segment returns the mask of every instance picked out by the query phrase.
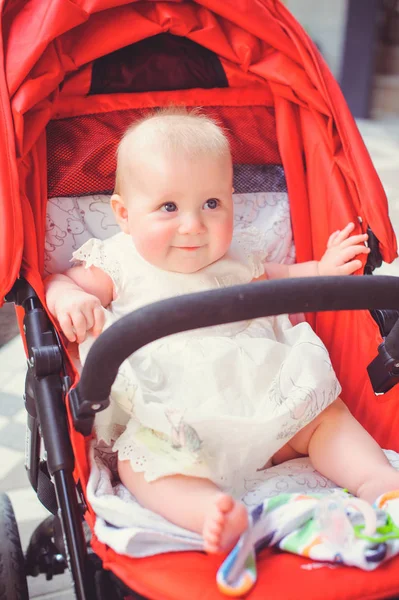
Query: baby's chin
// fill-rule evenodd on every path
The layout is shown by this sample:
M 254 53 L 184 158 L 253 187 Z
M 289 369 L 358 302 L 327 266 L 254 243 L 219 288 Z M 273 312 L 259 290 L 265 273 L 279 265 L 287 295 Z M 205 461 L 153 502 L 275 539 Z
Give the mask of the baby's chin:
M 185 274 L 193 274 L 198 272 L 204 269 L 212 263 L 210 262 L 203 262 L 195 264 L 194 262 L 191 264 L 174 264 L 172 263 L 162 268 L 171 272 Z
M 208 253 L 206 248 L 204 247 L 198 250 L 191 250 L 173 248 L 162 257 L 153 255 L 149 256 L 147 253 L 139 252 L 142 257 L 146 262 L 159 269 L 165 271 L 184 274 L 194 274 L 206 268 L 221 259 L 226 254 L 227 250 L 221 249 L 217 252 Z
M 195 259 L 194 257 L 187 260 L 172 260 L 166 261 L 161 264 L 152 264 L 162 270 L 175 273 L 186 274 L 193 274 L 198 272 L 204 269 L 216 261 L 203 260 Z
M 173 272 L 184 274 L 193 274 L 199 272 L 213 264 L 225 256 L 223 255 L 214 259 L 202 260 L 193 260 L 181 261 L 177 262 L 173 261 L 166 267 L 163 269 Z

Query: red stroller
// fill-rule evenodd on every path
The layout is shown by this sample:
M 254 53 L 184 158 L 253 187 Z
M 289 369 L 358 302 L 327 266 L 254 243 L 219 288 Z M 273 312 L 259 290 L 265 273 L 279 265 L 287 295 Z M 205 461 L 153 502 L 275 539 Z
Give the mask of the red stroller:
M 29 434 L 28 476 L 41 501 L 53 513 L 34 534 L 24 559 L 10 506 L 2 517 L 11 535 L 0 541 L 0 598 L 27 599 L 26 576 L 44 572 L 49 577 L 70 567 L 77 598 L 148 598 L 160 600 L 222 599 L 214 581 L 220 560 L 194 551 L 137 559 L 119 556 L 91 533 L 96 518 L 84 495 L 89 474 L 87 448 L 95 413 L 105 407 L 119 364 L 134 350 L 156 338 L 182 330 L 260 316 L 303 311 L 328 348 L 347 403 L 354 415 L 382 446 L 398 450 L 399 417 L 395 365 L 399 358 L 394 326 L 375 360 L 377 349 L 390 328 L 388 314 L 375 311 L 399 307 L 399 285 L 395 278 L 330 278 L 270 282 L 215 292 L 148 307 L 127 317 L 103 334 L 115 348 L 111 362 L 101 349 L 102 335 L 91 351 L 80 382 L 63 343 L 45 311 L 42 276 L 64 265 L 53 258 L 66 241 L 45 208 L 50 197 L 62 208 L 64 199 L 108 193 L 113 190 L 115 147 L 124 128 L 147 109 L 174 104 L 199 107 L 216 116 L 230 133 L 235 164 L 278 168 L 289 196 L 297 262 L 320 258 L 330 233 L 349 221 L 358 221 L 360 230 L 369 232 L 372 251 L 363 271 L 368 274 L 383 260 L 390 262 L 396 257 L 396 241 L 389 221 L 386 197 L 355 125 L 338 88 L 317 49 L 279 0 L 139 0 L 52 0 L 13 0 L 2 4 L 2 66 L 0 78 L 2 151 L 0 156 L 1 294 L 16 303 L 29 362 L 26 388 Z M 399 572 L 397 559 L 369 574 L 352 568 L 301 570 L 306 559 L 265 549 L 259 556 L 259 580 L 249 598 L 395 598 L 399 593 Z M 65 205 L 68 240 L 80 235 L 84 215 L 77 204 Z M 365 369 L 374 360 L 370 372 L 375 390 L 389 393 L 377 400 Z M 40 445 L 47 450 L 43 460 Z

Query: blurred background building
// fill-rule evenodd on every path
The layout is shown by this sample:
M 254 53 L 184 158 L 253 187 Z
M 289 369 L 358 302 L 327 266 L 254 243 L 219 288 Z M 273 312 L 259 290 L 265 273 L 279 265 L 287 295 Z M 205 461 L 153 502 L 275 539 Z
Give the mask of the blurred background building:
M 301 24 L 322 52 L 325 59 L 336 79 L 340 76 L 343 43 L 345 34 L 347 9 L 350 0 L 285 0 L 284 4 Z
M 326 61 L 340 85 L 352 112 L 356 118 L 379 118 L 399 116 L 399 0 L 285 0 L 284 3 L 302 25 L 320 49 Z
M 398 183 L 399 163 L 399 0 L 284 0 L 285 4 L 315 42 L 341 87 L 381 179 L 388 197 L 390 216 L 395 232 L 399 233 L 399 187 Z M 7 304 L 0 308 L 0 492 L 7 492 L 13 504 L 24 550 L 35 527 L 47 514 L 29 484 L 25 473 L 24 460 L 26 415 L 23 404 L 23 398 L 26 364 L 21 338 L 16 337 L 17 327 L 13 305 Z M 46 600 L 69 600 L 73 598 L 69 576 L 65 575 L 47 583 L 44 574 L 36 579 L 29 578 L 30 598 Z M 390 265 L 383 265 L 379 273 L 399 276 L 399 259 Z

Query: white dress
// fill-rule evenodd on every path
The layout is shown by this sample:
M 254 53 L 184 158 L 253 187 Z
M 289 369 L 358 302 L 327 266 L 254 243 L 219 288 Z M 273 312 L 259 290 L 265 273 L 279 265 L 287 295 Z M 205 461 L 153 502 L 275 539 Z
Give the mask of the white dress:
M 247 479 L 256 479 L 256 473 L 268 464 L 273 454 L 319 413 L 338 397 L 341 389 L 334 372 L 325 346 L 306 322 L 292 326 L 287 314 L 180 333 L 155 341 L 141 349 L 124 362 L 112 390 L 110 407 L 96 418 L 97 436 L 109 442 L 115 440 L 114 447 L 121 459 L 130 459 L 133 469 L 144 473 L 147 481 L 175 473 L 209 478 L 222 489 L 241 498 Z M 256 230 L 237 232 L 227 254 L 219 261 L 193 274 L 186 274 L 164 271 L 146 262 L 137 252 L 129 235 L 120 233 L 104 241 L 91 239 L 73 254 L 74 259 L 101 268 L 113 279 L 116 297 L 106 311 L 106 327 L 122 316 L 149 303 L 174 296 L 250 282 L 264 273 L 265 252 L 260 249 L 260 238 Z M 93 341 L 90 335 L 80 347 L 80 356 L 83 363 Z

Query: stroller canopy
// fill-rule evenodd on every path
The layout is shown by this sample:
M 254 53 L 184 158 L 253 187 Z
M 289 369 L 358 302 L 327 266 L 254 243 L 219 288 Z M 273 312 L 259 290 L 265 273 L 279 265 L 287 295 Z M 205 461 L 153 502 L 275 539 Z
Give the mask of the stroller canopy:
M 1 299 L 11 288 L 19 274 L 26 278 L 44 302 L 43 282 L 46 230 L 46 207 L 49 194 L 53 197 L 97 193 L 112 185 L 117 139 L 128 123 L 129 112 L 173 103 L 218 108 L 226 124 L 234 110 L 232 149 L 240 163 L 283 165 L 288 192 L 297 262 L 321 258 L 329 235 L 350 221 L 361 221 L 363 231 L 369 226 L 378 239 L 384 261 L 391 262 L 396 256 L 396 239 L 389 220 L 386 196 L 357 128 L 338 86 L 316 47 L 279 0 L 144 0 L 140 1 L 116 0 L 16 0 L 2 4 L 3 57 L 0 78 L 2 150 L 0 156 L 0 262 Z M 349 312 L 311 314 L 308 319 L 328 348 L 336 373 L 344 386 L 343 397 L 357 418 L 380 441 L 396 448 L 392 418 L 399 420 L 398 411 L 380 417 L 365 371 L 381 340 L 379 330 L 368 311 Z M 72 170 L 78 170 L 73 185 L 60 185 Z M 101 179 L 107 180 L 105 186 L 90 187 Z M 392 425 L 389 441 L 382 433 Z M 354 338 L 362 352 L 353 352 Z M 249 128 L 245 121 L 249 113 L 252 122 Z M 236 111 L 243 109 L 244 119 Z
M 279 0 L 12 0 L 1 3 L 2 35 L 0 70 L 0 131 L 2 142 L 0 157 L 0 276 L 1 298 L 10 290 L 19 274 L 27 279 L 42 300 L 47 195 L 67 195 L 53 159 L 58 151 L 54 139 L 57 120 L 98 115 L 126 110 L 160 106 L 160 94 L 170 93 L 170 103 L 230 108 L 255 105 L 251 135 L 262 139 L 262 148 L 268 147 L 269 162 L 283 165 L 287 184 L 298 261 L 318 259 L 324 251 L 329 234 L 350 221 L 361 221 L 364 230 L 369 226 L 378 238 L 383 259 L 389 263 L 396 257 L 396 240 L 389 220 L 386 197 L 355 124 L 338 87 L 314 44 Z M 343 397 L 361 423 L 385 446 L 398 449 L 395 431 L 399 426 L 396 389 L 387 394 L 394 400 L 383 414 L 364 372 L 382 338 L 368 311 L 353 313 L 323 313 L 314 317 L 312 324 L 327 346 L 344 391 Z M 94 539 L 92 545 L 104 564 L 141 593 L 162 599 L 221 598 L 214 586 L 217 559 L 186 553 L 176 565 L 174 557 L 158 557 L 136 561 L 118 556 Z M 324 587 L 324 598 L 344 597 L 348 588 L 356 586 L 358 597 L 375 597 L 369 586 L 370 579 L 348 570 L 337 579 L 338 588 Z M 266 566 L 258 585 L 259 597 L 276 596 L 280 573 L 276 554 Z M 84 438 L 71 428 L 71 438 L 76 459 L 76 473 L 85 488 L 89 471 Z M 303 597 L 318 598 L 324 573 L 309 581 L 307 573 L 297 571 L 292 586 L 304 583 Z M 83 193 L 87 193 L 95 178 L 88 159 L 79 173 Z M 81 144 L 70 145 L 71 137 L 63 137 L 63 152 L 72 162 Z M 104 151 L 100 170 L 112 181 L 112 166 Z M 392 572 L 383 587 L 388 591 L 396 568 L 390 564 L 382 573 L 381 580 Z M 245 161 L 262 163 L 258 152 Z M 186 592 L 193 577 L 198 584 L 194 591 Z M 168 56 L 161 57 L 163 44 L 169 44 Z M 73 186 L 67 193 L 78 196 L 79 190 Z M 241 135 L 247 135 L 246 126 L 239 123 Z M 299 565 L 297 557 L 288 557 L 286 561 Z M 153 592 L 153 586 L 163 589 L 157 597 Z M 89 521 L 95 520 L 89 506 Z M 266 124 L 265 114 L 273 115 Z M 159 49 L 157 56 L 147 52 Z M 105 131 L 109 122 L 101 122 Z
M 46 126 L 55 114 L 62 98 L 97 93 L 93 61 L 131 44 L 165 32 L 194 41 L 219 57 L 229 88 L 263 88 L 266 102 L 271 103 L 275 109 L 278 144 L 285 171 L 294 219 L 294 231 L 298 260 L 305 260 L 318 256 L 322 250 L 327 232 L 336 219 L 342 225 L 342 215 L 355 219 L 359 216 L 369 225 L 379 240 L 384 260 L 390 262 L 396 255 L 395 239 L 387 214 L 386 199 L 359 134 L 338 87 L 313 43 L 278 0 L 172 0 L 168 1 L 86 0 L 64 1 L 17 0 L 3 3 L 0 87 L 1 100 L 0 211 L 2 234 L 0 241 L 1 298 L 9 291 L 19 274 L 25 276 L 40 294 L 41 288 L 47 190 Z M 136 80 L 143 77 L 139 71 Z

